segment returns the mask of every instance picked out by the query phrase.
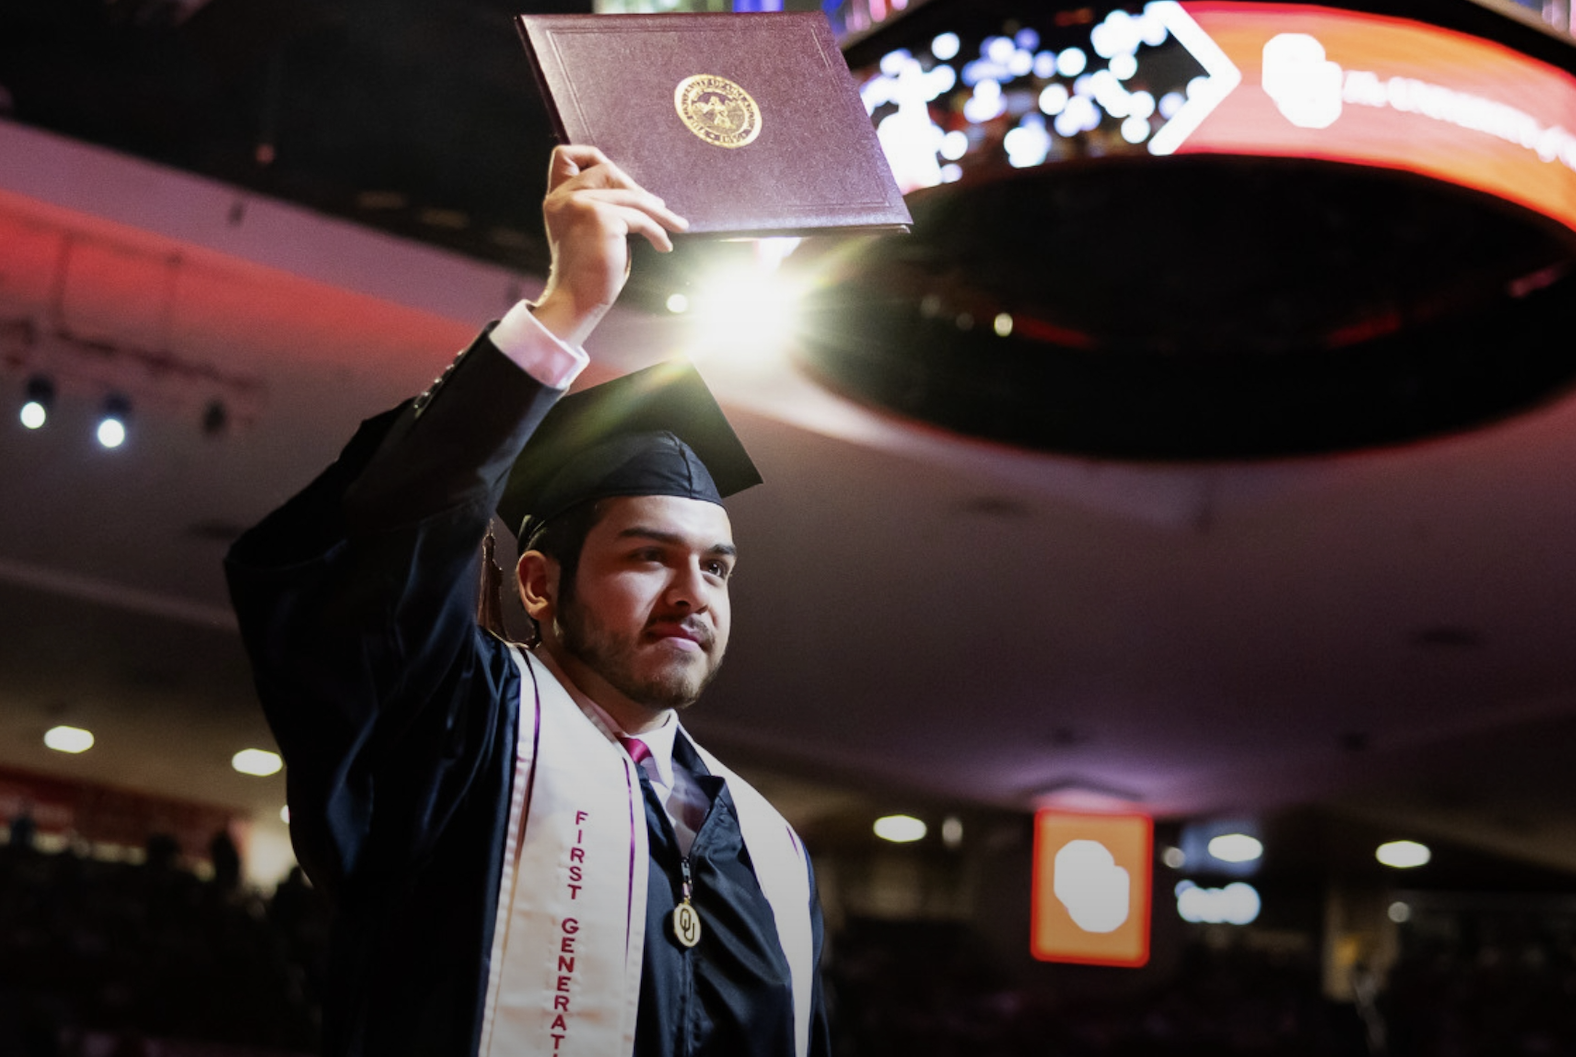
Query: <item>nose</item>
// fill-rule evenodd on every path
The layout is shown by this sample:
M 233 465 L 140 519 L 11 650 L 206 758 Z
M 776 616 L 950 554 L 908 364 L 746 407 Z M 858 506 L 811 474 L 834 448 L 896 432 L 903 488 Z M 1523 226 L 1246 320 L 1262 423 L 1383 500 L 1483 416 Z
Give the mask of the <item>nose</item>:
M 703 572 L 698 559 L 693 559 L 676 565 L 664 596 L 669 605 L 687 612 L 703 612 L 710 608 L 712 587 Z

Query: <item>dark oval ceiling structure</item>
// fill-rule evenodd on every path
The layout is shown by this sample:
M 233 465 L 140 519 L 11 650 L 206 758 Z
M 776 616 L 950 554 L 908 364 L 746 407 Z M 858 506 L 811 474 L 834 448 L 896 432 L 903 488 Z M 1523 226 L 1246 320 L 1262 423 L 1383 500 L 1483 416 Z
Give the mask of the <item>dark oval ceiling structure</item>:
M 1576 357 L 1565 340 L 1574 319 L 1569 242 L 1551 224 L 1493 198 L 1404 174 L 1310 160 L 1197 157 L 1118 158 L 1041 168 L 999 179 L 947 185 L 911 196 L 914 233 L 846 246 L 816 265 L 825 273 L 805 309 L 803 362 L 822 380 L 846 395 L 955 431 L 1027 447 L 1131 458 L 1220 458 L 1311 453 L 1385 444 L 1478 425 L 1534 405 L 1576 379 Z
M 1188 0 L 1051 9 L 996 0 L 979 5 L 935 3 L 848 49 L 894 169 L 912 186 L 913 235 L 839 247 L 813 263 L 818 281 L 805 321 L 803 362 L 839 392 L 948 429 L 1032 448 L 1131 458 L 1237 458 L 1325 452 L 1387 444 L 1476 426 L 1536 405 L 1576 379 L 1576 358 L 1556 336 L 1568 329 L 1576 223 L 1576 136 L 1566 115 L 1576 102 L 1572 46 L 1475 4 L 1353 0 L 1333 5 Z

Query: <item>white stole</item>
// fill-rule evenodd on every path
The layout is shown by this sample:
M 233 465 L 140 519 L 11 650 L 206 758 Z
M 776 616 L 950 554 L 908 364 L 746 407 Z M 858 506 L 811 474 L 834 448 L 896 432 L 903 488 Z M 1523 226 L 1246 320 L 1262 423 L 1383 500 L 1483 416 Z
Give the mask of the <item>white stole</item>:
M 539 660 L 511 646 L 522 684 L 515 771 L 480 1052 L 481 1057 L 627 1057 L 633 1050 L 643 952 L 649 848 L 644 805 L 636 766 L 600 719 L 586 713 Z M 707 768 L 727 782 L 760 886 L 770 905 L 791 974 L 797 1057 L 806 1057 L 814 970 L 807 860 L 795 834 L 766 799 L 697 745 Z

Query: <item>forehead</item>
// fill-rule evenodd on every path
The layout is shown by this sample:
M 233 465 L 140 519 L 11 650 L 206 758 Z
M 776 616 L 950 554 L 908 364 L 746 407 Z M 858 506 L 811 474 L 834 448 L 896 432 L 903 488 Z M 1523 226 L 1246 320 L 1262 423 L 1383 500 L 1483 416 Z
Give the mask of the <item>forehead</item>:
M 611 498 L 605 501 L 604 511 L 588 539 L 597 538 L 610 541 L 625 536 L 647 533 L 678 538 L 695 547 L 706 548 L 733 543 L 731 524 L 726 511 L 721 505 L 706 501 L 674 496 L 652 495 Z

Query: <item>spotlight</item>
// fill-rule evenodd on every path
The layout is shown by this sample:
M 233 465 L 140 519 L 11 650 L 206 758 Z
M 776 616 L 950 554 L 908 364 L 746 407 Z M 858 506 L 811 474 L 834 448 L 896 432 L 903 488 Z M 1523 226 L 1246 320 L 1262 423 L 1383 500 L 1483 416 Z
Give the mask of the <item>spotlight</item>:
M 28 429 L 35 430 L 40 428 L 45 424 L 54 404 L 55 394 L 55 385 L 47 376 L 35 375 L 28 379 L 25 389 L 26 400 L 20 412 L 21 423 Z
M 118 394 L 111 394 L 105 401 L 96 432 L 97 441 L 104 447 L 110 449 L 118 448 L 126 440 L 128 431 L 127 426 L 131 409 L 129 400 Z

